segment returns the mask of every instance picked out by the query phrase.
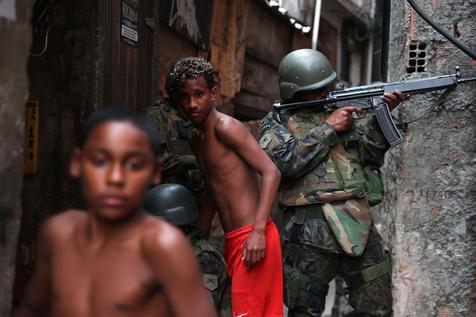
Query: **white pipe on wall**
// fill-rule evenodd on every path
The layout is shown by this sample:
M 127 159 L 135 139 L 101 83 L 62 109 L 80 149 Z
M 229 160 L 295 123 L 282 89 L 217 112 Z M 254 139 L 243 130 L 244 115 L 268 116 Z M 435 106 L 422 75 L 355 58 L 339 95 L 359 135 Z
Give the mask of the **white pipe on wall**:
M 315 3 L 314 19 L 313 23 L 312 38 L 312 49 L 317 49 L 318 37 L 319 25 L 320 21 L 321 5 L 322 1 L 320 0 L 316 0 Z

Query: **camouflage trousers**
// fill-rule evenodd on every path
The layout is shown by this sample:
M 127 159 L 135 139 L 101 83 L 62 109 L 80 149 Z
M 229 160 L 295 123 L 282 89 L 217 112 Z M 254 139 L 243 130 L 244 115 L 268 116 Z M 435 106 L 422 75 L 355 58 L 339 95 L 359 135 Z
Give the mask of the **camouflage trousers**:
M 367 244 L 362 255 L 358 257 L 354 257 L 344 254 L 326 252 L 316 247 L 285 241 L 283 248 L 283 260 L 285 296 L 285 303 L 289 310 L 288 317 L 305 316 L 321 316 L 325 306 L 325 298 L 329 288 L 328 284 L 338 273 L 346 280 L 349 291 L 348 301 L 355 310 L 350 316 L 392 316 L 391 275 L 391 265 L 389 256 L 385 253 L 382 244 L 381 238 L 373 226 Z

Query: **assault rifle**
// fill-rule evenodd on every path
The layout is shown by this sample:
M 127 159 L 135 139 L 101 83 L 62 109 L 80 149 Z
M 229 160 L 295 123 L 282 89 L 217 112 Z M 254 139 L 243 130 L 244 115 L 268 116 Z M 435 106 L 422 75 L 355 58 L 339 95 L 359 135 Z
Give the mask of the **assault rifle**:
M 418 94 L 438 90 L 455 88 L 458 84 L 466 82 L 475 81 L 476 77 L 465 78 L 461 78 L 459 66 L 454 74 L 419 79 L 388 83 L 382 83 L 337 90 L 329 92 L 326 97 L 317 100 L 282 104 L 278 102 L 273 103 L 273 113 L 278 122 L 280 122 L 280 112 L 290 110 L 294 111 L 299 110 L 310 109 L 322 106 L 328 111 L 333 111 L 339 108 L 350 106 L 355 106 L 365 110 L 372 110 L 383 133 L 387 141 L 392 147 L 401 143 L 403 139 L 392 118 L 389 110 L 387 104 L 379 98 L 385 92 L 392 93 L 396 88 L 405 94 Z

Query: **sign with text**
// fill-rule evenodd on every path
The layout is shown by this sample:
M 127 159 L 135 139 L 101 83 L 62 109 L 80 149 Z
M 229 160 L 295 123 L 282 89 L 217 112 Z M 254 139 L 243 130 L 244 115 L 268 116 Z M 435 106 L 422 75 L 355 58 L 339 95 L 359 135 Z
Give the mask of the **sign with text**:
M 28 175 L 32 175 L 36 174 L 37 168 L 37 155 L 38 151 L 39 131 L 39 101 L 28 101 L 25 108 L 25 138 L 24 161 L 24 174 Z
M 137 46 L 139 37 L 138 34 L 138 0 L 122 0 L 121 25 L 121 39 L 128 44 L 135 47 Z

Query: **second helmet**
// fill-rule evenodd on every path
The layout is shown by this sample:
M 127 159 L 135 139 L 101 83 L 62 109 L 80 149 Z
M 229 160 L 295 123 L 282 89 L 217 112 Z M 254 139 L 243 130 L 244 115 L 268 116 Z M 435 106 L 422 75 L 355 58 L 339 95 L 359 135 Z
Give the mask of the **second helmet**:
M 169 183 L 171 184 L 162 184 L 152 188 L 147 193 L 143 205 L 144 209 L 148 212 L 164 219 L 178 226 L 184 226 L 193 224 L 197 221 L 199 214 L 195 199 L 192 193 L 183 185 Z
M 291 52 L 284 57 L 280 63 L 278 71 L 279 73 L 279 78 L 280 96 L 283 101 L 290 100 L 294 97 L 296 93 L 315 90 L 323 87 L 331 83 L 336 78 L 336 74 L 327 58 L 319 51 L 311 49 L 300 49 Z

